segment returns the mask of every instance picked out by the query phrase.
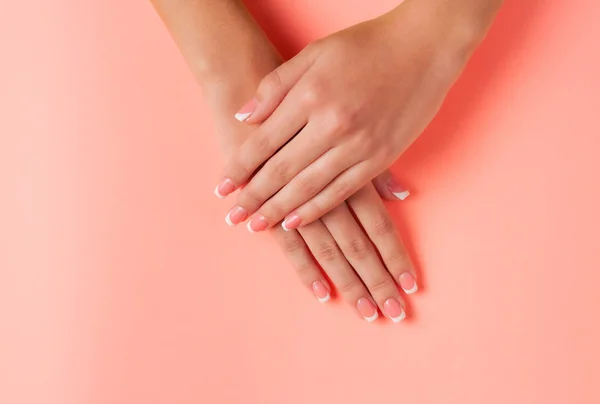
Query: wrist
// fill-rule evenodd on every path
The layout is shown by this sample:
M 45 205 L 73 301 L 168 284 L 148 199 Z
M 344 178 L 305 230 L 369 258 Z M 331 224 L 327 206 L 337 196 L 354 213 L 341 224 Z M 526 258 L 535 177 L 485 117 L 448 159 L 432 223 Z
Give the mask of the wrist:
M 246 48 L 237 55 L 236 60 L 230 60 L 225 64 L 214 64 L 207 66 L 200 72 L 195 71 L 194 73 L 205 97 L 211 108 L 234 114 L 239 107 L 253 96 L 262 78 L 279 66 L 282 62 L 281 58 L 271 45 L 268 43 Z
M 460 72 L 474 51 L 484 38 L 503 0 L 406 0 L 402 4 L 382 18 L 385 31 L 399 42 L 419 42 L 416 56 L 429 61 L 429 65 L 439 72 L 446 72 L 453 76 Z

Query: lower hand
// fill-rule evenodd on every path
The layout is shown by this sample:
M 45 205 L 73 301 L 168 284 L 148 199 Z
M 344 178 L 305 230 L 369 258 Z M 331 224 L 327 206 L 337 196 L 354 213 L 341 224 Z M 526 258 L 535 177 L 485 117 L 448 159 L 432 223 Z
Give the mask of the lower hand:
M 381 198 L 393 201 L 404 200 L 409 194 L 405 188 L 394 181 L 390 174 L 386 171 L 321 218 L 303 227 L 286 231 L 279 225 L 269 230 L 298 274 L 303 285 L 314 293 L 319 301 L 324 303 L 330 300 L 333 286 L 337 289 L 342 298 L 363 318 L 369 322 L 376 320 L 380 312 L 394 322 L 401 322 L 406 316 L 405 302 L 401 294 L 400 288 L 408 295 L 417 291 L 416 274 L 414 267 L 397 233 L 393 222 Z M 217 127 L 229 136 L 222 136 L 225 154 L 229 155 L 236 150 L 250 132 L 250 128 L 241 125 L 226 116 L 222 118 L 217 117 Z M 231 213 L 225 219 L 230 224 L 244 219 Z
M 393 223 L 375 187 L 369 184 L 320 219 L 299 229 L 286 232 L 277 226 L 271 230 L 297 272 L 303 284 L 312 289 L 319 301 L 324 302 L 329 301 L 330 289 L 326 279 L 309 252 L 309 250 L 325 273 L 334 284 L 342 297 L 362 317 L 370 323 L 378 318 L 378 309 L 388 318 L 396 323 L 402 321 L 406 315 L 404 299 L 399 292 L 399 286 L 407 295 L 417 291 L 416 276 L 413 266 L 397 234 Z M 382 175 L 374 181 L 381 194 L 390 199 L 397 199 L 388 188 L 389 182 L 386 175 Z
M 330 280 L 341 296 L 360 316 L 369 322 L 376 321 L 380 312 L 396 324 L 406 317 L 406 305 L 399 289 L 410 295 L 418 290 L 414 267 L 397 233 L 393 222 L 381 198 L 396 201 L 407 196 L 408 192 L 396 184 L 386 172 L 321 218 L 297 230 L 285 231 L 279 226 L 269 229 L 296 271 L 303 285 L 312 291 L 317 299 L 323 303 L 329 301 L 331 294 Z

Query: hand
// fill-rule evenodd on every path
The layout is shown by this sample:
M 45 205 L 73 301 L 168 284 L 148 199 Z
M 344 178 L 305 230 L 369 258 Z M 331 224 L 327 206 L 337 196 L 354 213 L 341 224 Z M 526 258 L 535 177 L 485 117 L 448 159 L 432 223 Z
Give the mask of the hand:
M 279 226 L 272 233 L 285 250 L 291 262 L 298 270 L 304 283 L 313 290 L 320 301 L 328 301 L 331 288 L 309 253 L 308 246 L 345 299 L 350 302 L 365 319 L 372 321 L 377 318 L 377 305 L 395 322 L 401 321 L 405 314 L 396 281 L 410 294 L 417 290 L 414 269 L 396 233 L 392 222 L 373 186 L 369 184 L 320 221 L 303 228 L 301 234 L 297 231 L 284 232 Z M 237 150 L 253 129 L 230 118 L 237 104 L 254 90 L 261 77 L 279 65 L 279 58 L 267 39 L 250 17 L 241 2 L 173 2 L 165 0 L 152 0 L 185 56 L 201 87 L 214 115 L 216 126 L 225 154 Z M 380 192 L 387 199 L 403 199 L 409 193 L 382 175 L 375 182 Z M 218 35 L 226 21 L 229 35 Z M 356 220 L 348 208 L 354 211 Z
M 399 286 L 407 295 L 418 291 L 414 267 L 397 233 L 391 218 L 381 198 L 393 201 L 404 200 L 410 193 L 395 181 L 386 171 L 323 217 L 299 229 L 286 231 L 280 226 L 271 228 L 270 232 L 281 247 L 289 261 L 298 274 L 303 285 L 312 291 L 322 304 L 330 300 L 332 288 L 329 279 L 345 301 L 364 319 L 370 322 L 377 320 L 379 310 L 394 322 L 401 322 L 406 316 L 404 299 L 399 292 Z M 225 155 L 231 155 L 251 132 L 251 128 L 242 126 L 223 114 L 217 114 L 216 127 L 220 129 L 219 136 L 223 141 Z M 243 221 L 239 211 L 229 212 L 226 218 L 227 223 L 233 225 L 232 221 Z
M 394 225 L 382 201 L 381 196 L 390 200 L 398 200 L 398 195 L 406 195 L 407 191 L 392 182 L 387 172 L 364 187 L 346 201 L 318 220 L 297 230 L 284 231 L 280 226 L 269 229 L 285 253 L 289 261 L 295 269 L 303 285 L 312 290 L 318 301 L 324 303 L 330 300 L 331 288 L 325 275 L 331 280 L 343 299 L 366 321 L 373 322 L 379 317 L 378 308 L 388 318 L 395 323 L 401 322 L 406 316 L 405 301 L 399 292 L 398 285 L 407 294 L 412 294 L 418 290 L 414 268 L 399 238 Z
M 437 112 L 449 89 L 460 73 L 476 40 L 481 34 L 464 26 L 456 27 L 456 19 L 432 12 L 430 1 L 408 1 L 391 13 L 335 34 L 311 45 L 263 79 L 255 98 L 238 112 L 236 118 L 251 124 L 262 123 L 231 159 L 216 190 L 218 196 L 225 196 L 247 182 L 237 197 L 235 210 L 251 218 L 247 228 L 252 231 L 265 230 L 284 219 L 283 229 L 290 229 L 310 223 L 340 204 L 389 166 L 419 135 Z

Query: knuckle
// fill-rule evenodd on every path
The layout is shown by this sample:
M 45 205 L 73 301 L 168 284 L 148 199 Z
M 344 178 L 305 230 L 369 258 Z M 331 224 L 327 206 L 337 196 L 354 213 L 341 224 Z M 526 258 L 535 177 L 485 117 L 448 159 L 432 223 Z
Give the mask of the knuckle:
M 287 183 L 292 173 L 292 168 L 289 160 L 283 159 L 277 159 L 279 160 L 273 163 L 272 172 L 275 177 L 282 181 Z
M 298 234 L 293 234 L 285 233 L 282 244 L 285 251 L 289 253 L 294 253 L 299 251 L 303 251 L 305 249 L 305 245 L 301 238 L 296 235 Z
M 367 289 L 373 294 L 377 294 L 382 291 L 390 290 L 391 288 L 395 288 L 391 281 L 392 280 L 387 277 L 381 277 L 383 278 L 378 278 L 366 284 Z
M 333 244 L 326 242 L 318 244 L 314 252 L 316 258 L 321 261 L 331 261 L 336 259 L 340 256 L 338 250 Z
M 405 271 L 412 266 L 412 265 L 408 256 L 404 251 L 400 250 L 396 250 L 386 253 L 382 253 L 382 258 L 388 268 L 392 271 L 396 269 L 400 271 Z
M 346 248 L 349 258 L 356 260 L 362 260 L 366 258 L 371 252 L 371 246 L 363 239 L 358 238 L 352 240 L 348 243 Z
M 348 199 L 352 194 L 351 188 L 349 183 L 345 181 L 340 181 L 338 182 L 333 184 L 333 194 L 335 199 L 341 201 Z
M 321 94 L 321 87 L 316 84 L 312 84 L 304 87 L 302 91 L 301 101 L 306 109 L 315 106 L 319 102 Z
M 258 207 L 263 204 L 265 199 L 260 193 L 256 186 L 253 186 L 251 182 L 250 184 L 245 187 L 240 193 L 237 201 L 240 206 L 253 209 Z
M 312 283 L 310 281 L 314 276 L 314 272 L 315 268 L 312 262 L 307 259 L 295 265 L 295 270 L 298 277 L 306 283 L 308 284 Z
M 311 197 L 315 195 L 321 189 L 319 189 L 317 181 L 312 180 L 309 178 L 298 178 L 298 183 L 299 193 L 307 197 Z
M 362 288 L 362 284 L 360 283 L 356 277 L 349 277 L 349 278 L 338 284 L 336 286 L 339 292 L 343 295 L 351 295 L 353 291 L 357 289 L 358 288 Z
M 280 76 L 278 71 L 274 69 L 274 71 L 270 73 L 262 79 L 259 85 L 258 91 L 258 95 L 260 99 L 266 98 L 280 89 L 282 84 L 281 76 Z
M 384 215 L 380 215 L 373 219 L 372 225 L 375 230 L 376 234 L 381 237 L 390 235 L 395 233 L 395 229 L 393 221 L 388 217 Z
M 273 223 L 278 222 L 290 212 L 285 207 L 280 204 L 269 201 L 265 206 L 261 208 L 261 213 L 268 221 Z
M 329 116 L 327 118 L 329 127 L 330 127 L 332 132 L 339 135 L 344 133 L 348 131 L 351 127 L 355 126 L 357 117 L 357 112 L 355 109 L 348 107 L 337 107 L 329 112 Z
M 265 152 L 270 152 L 271 150 L 271 139 L 269 133 L 263 130 L 261 130 L 259 134 L 256 135 L 255 140 L 255 147 L 258 152 L 258 153 L 262 154 Z
M 225 176 L 233 179 L 234 182 L 242 178 L 249 178 L 250 173 L 247 167 L 246 163 L 243 158 L 236 157 L 229 165 L 225 171 L 226 172 Z

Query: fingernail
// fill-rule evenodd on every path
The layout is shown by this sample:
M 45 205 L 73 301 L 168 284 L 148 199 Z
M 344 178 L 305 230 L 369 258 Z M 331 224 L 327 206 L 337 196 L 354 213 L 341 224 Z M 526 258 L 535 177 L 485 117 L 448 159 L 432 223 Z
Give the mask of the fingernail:
M 282 228 L 286 231 L 288 231 L 297 228 L 301 223 L 301 218 L 297 214 L 293 213 L 289 215 L 288 215 L 282 223 Z
M 218 184 L 214 191 L 215 195 L 220 199 L 224 198 L 235 190 L 236 188 L 234 184 L 230 179 L 226 178 L 225 178 Z
M 258 104 L 258 100 L 255 98 L 253 98 L 240 109 L 235 115 L 235 117 L 238 121 L 243 122 L 247 120 L 252 114 L 255 110 Z
M 238 224 L 244 220 L 247 216 L 247 212 L 244 208 L 237 206 L 236 206 L 229 212 L 225 218 L 226 223 L 230 226 L 234 226 Z
M 247 225 L 247 229 L 252 233 L 261 231 L 265 230 L 268 226 L 268 222 L 264 216 L 256 216 L 252 218 L 252 219 Z
M 418 291 L 418 286 L 412 274 L 406 272 L 402 274 L 401 274 L 399 278 L 400 284 L 402 288 L 406 294 L 412 294 Z
M 371 322 L 375 321 L 378 317 L 378 312 L 376 308 L 369 299 L 365 298 L 360 298 L 357 302 L 357 308 L 359 312 L 364 318 L 367 322 Z
M 324 303 L 330 300 L 330 296 L 329 289 L 320 281 L 316 281 L 312 284 L 312 288 L 314 293 L 316 297 L 319 302 Z
M 410 192 L 403 186 L 397 183 L 396 182 L 391 176 L 387 183 L 388 188 L 397 198 L 401 200 L 405 200 L 410 194 Z
M 393 298 L 389 298 L 391 299 L 386 300 L 384 304 L 384 309 L 385 313 L 394 323 L 398 323 L 405 319 L 406 315 L 402 307 L 398 301 Z

